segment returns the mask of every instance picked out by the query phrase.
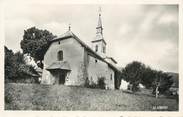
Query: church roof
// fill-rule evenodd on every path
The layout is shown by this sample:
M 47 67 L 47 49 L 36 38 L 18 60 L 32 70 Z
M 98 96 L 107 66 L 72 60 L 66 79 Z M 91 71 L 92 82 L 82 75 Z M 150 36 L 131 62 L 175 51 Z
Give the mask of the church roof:
M 75 39 L 85 48 L 86 48 L 86 50 L 90 52 L 92 55 L 93 56 L 106 63 L 112 68 L 120 72 L 120 70 L 115 66 L 108 62 L 94 51 L 86 44 L 76 36 L 73 32 L 69 30 L 70 31 L 68 31 L 65 33 L 53 39 L 51 42 L 62 40 L 70 38 L 74 38 Z
M 117 61 L 112 57 L 107 57 L 104 59 L 110 59 L 115 63 L 117 64 Z
M 50 70 L 57 70 L 55 69 L 64 70 L 71 70 L 69 63 L 66 61 L 56 61 L 52 63 L 52 64 L 45 69 Z
M 52 41 L 54 41 L 66 38 L 73 37 L 74 35 L 70 30 L 65 33 L 53 39 Z
M 100 39 L 98 40 L 94 40 L 91 42 L 96 42 L 103 41 L 106 46 L 107 44 L 104 39 Z

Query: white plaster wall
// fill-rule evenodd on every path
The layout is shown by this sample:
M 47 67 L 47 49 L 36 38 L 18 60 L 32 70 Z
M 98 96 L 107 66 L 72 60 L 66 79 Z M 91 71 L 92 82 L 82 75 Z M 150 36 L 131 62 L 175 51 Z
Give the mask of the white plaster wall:
M 113 70 L 109 67 L 108 68 L 108 74 L 107 74 L 109 78 L 107 78 L 106 83 L 109 88 L 110 89 L 114 89 L 115 88 L 114 85 L 114 81 L 115 75 Z M 112 80 L 111 78 L 112 75 Z
M 91 82 L 97 83 L 98 79 L 99 78 L 103 77 L 105 78 L 106 88 L 107 89 L 114 89 L 114 72 L 111 68 L 110 69 L 106 63 L 93 57 L 89 55 L 88 56 L 88 66 L 87 68 L 88 78 L 91 84 Z M 111 80 L 110 76 L 111 78 L 111 73 L 112 75 L 112 80 Z M 97 62 L 94 61 L 97 60 Z
M 42 83 L 49 84 L 53 84 L 55 81 L 55 79 L 50 72 L 45 69 L 46 68 L 54 62 L 57 61 L 57 55 L 58 51 L 62 50 L 63 52 L 63 61 L 67 61 L 70 65 L 71 69 L 71 71 L 68 77 L 65 82 L 65 85 L 83 85 L 85 81 L 83 72 L 84 66 L 83 68 L 84 60 L 84 49 L 75 39 L 71 38 L 69 39 L 65 39 L 60 41 L 60 44 L 58 44 L 58 41 L 52 43 L 46 53 L 44 57 L 44 66 L 42 78 Z
M 104 46 L 106 45 L 102 42 L 104 41 L 101 41 L 97 42 L 93 42 L 92 44 L 92 48 L 95 52 L 95 48 L 97 44 L 98 45 L 98 49 L 97 53 L 104 58 L 107 56 L 105 55 L 107 54 L 103 53 L 103 46 Z

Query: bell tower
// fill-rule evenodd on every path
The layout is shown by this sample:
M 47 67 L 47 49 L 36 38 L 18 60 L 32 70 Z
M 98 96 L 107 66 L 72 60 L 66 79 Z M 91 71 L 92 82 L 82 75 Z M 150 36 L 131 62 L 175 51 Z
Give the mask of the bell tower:
M 106 43 L 103 37 L 103 30 L 101 16 L 101 8 L 99 8 L 99 16 L 98 23 L 96 29 L 96 36 L 94 40 L 92 42 L 92 46 L 93 50 L 103 57 L 105 57 L 106 49 Z

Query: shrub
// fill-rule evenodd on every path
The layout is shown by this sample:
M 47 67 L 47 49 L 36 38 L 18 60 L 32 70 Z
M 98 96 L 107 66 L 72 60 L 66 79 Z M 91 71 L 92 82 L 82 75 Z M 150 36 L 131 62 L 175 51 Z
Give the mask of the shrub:
M 98 88 L 103 89 L 105 89 L 106 84 L 105 83 L 105 79 L 106 78 L 102 77 L 98 79 Z
M 85 87 L 90 88 L 96 88 L 105 89 L 106 84 L 105 83 L 105 78 L 104 77 L 98 78 L 98 80 L 96 84 L 93 80 L 92 78 L 89 82 L 88 76 L 86 79 L 85 86 Z

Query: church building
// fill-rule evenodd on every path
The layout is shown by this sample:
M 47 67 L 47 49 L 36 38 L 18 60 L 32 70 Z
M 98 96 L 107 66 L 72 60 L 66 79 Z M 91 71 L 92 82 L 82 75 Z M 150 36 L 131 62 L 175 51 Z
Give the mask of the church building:
M 111 57 L 106 56 L 106 46 L 107 44 L 103 36 L 103 30 L 101 17 L 101 13 L 99 13 L 98 26 L 97 24 L 96 31 L 96 36 L 94 40 L 90 42 L 92 42 L 92 46 L 90 47 L 86 44 L 80 39 L 71 31 L 70 26 L 68 31 L 60 36 L 53 39 L 47 51 L 44 56 L 44 65 L 42 77 L 41 82 L 43 84 L 59 84 L 75 86 L 86 86 L 86 82 L 90 85 L 93 83 L 97 84 L 100 79 L 104 79 L 105 87 L 105 89 L 119 89 L 121 81 L 120 78 L 120 71 L 116 66 L 117 62 Z

